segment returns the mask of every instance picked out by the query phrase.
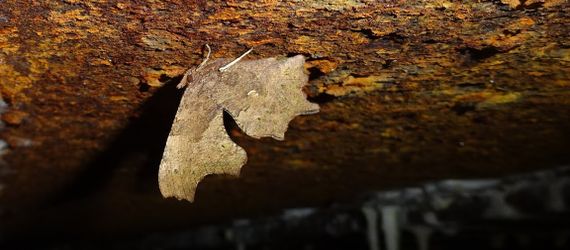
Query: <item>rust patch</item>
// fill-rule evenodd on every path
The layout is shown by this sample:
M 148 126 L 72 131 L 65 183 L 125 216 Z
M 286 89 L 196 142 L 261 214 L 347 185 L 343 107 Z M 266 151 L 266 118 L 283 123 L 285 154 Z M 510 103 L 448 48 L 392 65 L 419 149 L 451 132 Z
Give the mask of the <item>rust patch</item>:
M 167 31 L 161 30 L 151 30 L 144 35 L 141 39 L 143 44 L 148 48 L 160 51 L 171 50 L 184 50 L 188 48 L 187 42 L 184 42 L 185 38 L 178 35 L 173 34 Z
M 490 107 L 498 105 L 506 104 L 516 102 L 521 100 L 522 94 L 517 92 L 512 92 L 508 93 L 492 91 L 483 91 L 479 92 L 465 94 L 462 94 L 454 97 L 454 101 L 458 103 L 475 103 L 478 107 L 483 108 Z
M 377 75 L 362 77 L 356 77 L 352 75 L 348 75 L 342 76 L 342 75 L 338 77 L 340 83 L 321 87 L 318 91 L 335 96 L 340 96 L 347 95 L 353 93 L 367 92 L 377 90 L 384 87 L 384 83 L 389 82 L 393 82 L 393 79 L 388 75 Z M 392 89 L 396 88 L 395 86 L 391 86 Z
M 148 85 L 152 87 L 160 87 L 164 85 L 167 80 L 174 77 L 179 76 L 187 70 L 181 66 L 166 66 L 158 69 L 152 68 L 146 69 L 144 72 L 143 77 Z M 132 82 L 136 82 L 136 80 L 131 80 Z
M 15 110 L 10 110 L 7 112 L 2 114 L 1 118 L 6 124 L 14 126 L 20 125 L 28 115 L 26 112 L 19 111 Z
M 316 60 L 312 60 L 305 63 L 305 68 L 307 69 L 311 69 L 315 68 L 316 69 L 323 74 L 327 74 L 332 72 L 335 71 L 338 66 L 339 62 L 333 59 L 332 60 L 328 59 L 318 59 Z
M 528 0 L 524 1 L 516 0 L 501 0 L 502 3 L 507 5 L 512 8 L 515 9 L 519 7 L 530 7 L 539 5 L 543 5 L 546 7 L 551 7 L 556 6 L 563 3 L 566 0 Z

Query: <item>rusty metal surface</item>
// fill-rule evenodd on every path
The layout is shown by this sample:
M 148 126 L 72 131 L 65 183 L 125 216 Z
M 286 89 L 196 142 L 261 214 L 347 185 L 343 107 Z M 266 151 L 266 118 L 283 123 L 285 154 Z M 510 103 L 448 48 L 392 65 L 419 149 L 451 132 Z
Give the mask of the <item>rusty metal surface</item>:
M 485 177 L 554 166 L 570 162 L 570 35 L 568 1 L 472 1 L 459 4 L 453 1 L 340 1 L 132 1 L 110 0 L 86 1 L 0 0 L 0 94 L 6 105 L 1 105 L 0 215 L 7 232 L 19 232 L 31 224 L 55 232 L 72 230 L 81 235 L 104 228 L 108 234 L 152 228 L 167 228 L 301 205 L 317 205 L 340 199 L 348 199 L 364 191 L 444 178 Z M 303 54 L 310 59 L 306 65 L 311 75 L 310 86 L 306 90 L 312 100 L 321 103 L 321 114 L 294 119 L 284 142 L 248 138 L 227 121 L 234 138 L 247 151 L 250 158 L 239 179 L 217 176 L 209 178 L 199 186 L 195 205 L 162 199 L 157 191 L 156 175 L 161 152 L 180 94 L 173 86 L 185 69 L 200 62 L 204 43 L 213 47 L 213 57 L 234 57 L 255 45 L 251 58 Z

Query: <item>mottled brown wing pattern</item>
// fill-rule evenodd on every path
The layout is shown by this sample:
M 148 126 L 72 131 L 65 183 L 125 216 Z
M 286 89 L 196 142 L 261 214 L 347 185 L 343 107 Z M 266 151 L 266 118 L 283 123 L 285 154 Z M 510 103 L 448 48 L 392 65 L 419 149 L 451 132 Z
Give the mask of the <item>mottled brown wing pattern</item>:
M 318 105 L 308 102 L 302 88 L 309 80 L 303 69 L 304 57 L 296 56 L 280 60 L 273 58 L 239 62 L 221 73 L 218 69 L 230 60 L 224 59 L 212 60 L 196 71 L 192 71 L 192 80 L 188 82 L 164 150 L 159 172 L 159 186 L 163 196 L 193 201 L 198 183 L 208 174 L 224 174 L 239 175 L 240 170 L 247 160 L 246 152 L 231 140 L 224 128 L 223 121 L 223 111 L 226 110 L 233 117 L 240 128 L 247 134 L 255 138 L 268 137 L 283 140 L 289 122 L 297 115 L 315 113 L 319 110 Z M 183 81 L 190 78 L 185 77 Z

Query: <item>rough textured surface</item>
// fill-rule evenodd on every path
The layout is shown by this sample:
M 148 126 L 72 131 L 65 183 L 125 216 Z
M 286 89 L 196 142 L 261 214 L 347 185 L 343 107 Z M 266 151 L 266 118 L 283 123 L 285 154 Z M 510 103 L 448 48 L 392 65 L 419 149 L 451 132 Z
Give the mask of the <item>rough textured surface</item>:
M 0 93 L 8 105 L 2 116 L 2 138 L 9 146 L 0 169 L 0 214 L 4 233 L 55 234 L 62 231 L 68 236 L 166 229 L 238 216 L 270 212 L 283 207 L 326 204 L 331 201 L 347 199 L 364 191 L 450 177 L 482 177 L 545 168 L 569 162 L 570 130 L 570 34 L 568 1 L 453 1 L 277 1 L 147 1 L 101 0 L 95 1 L 1 0 L 0 5 Z M 162 199 L 156 187 L 157 165 L 181 94 L 173 87 L 186 68 L 201 62 L 201 45 L 211 44 L 214 58 L 233 58 L 251 46 L 257 47 L 250 59 L 301 53 L 310 59 L 306 65 L 312 73 L 307 95 L 322 105 L 320 114 L 294 119 L 285 142 L 251 140 L 226 121 L 235 141 L 245 148 L 250 158 L 239 179 L 223 177 L 206 178 L 194 204 Z

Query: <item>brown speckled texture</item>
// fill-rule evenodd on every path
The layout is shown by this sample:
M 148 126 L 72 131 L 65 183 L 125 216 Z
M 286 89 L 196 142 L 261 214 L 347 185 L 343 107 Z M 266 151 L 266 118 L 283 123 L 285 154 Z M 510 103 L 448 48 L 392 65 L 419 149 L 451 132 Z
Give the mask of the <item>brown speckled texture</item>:
M 10 146 L 0 165 L 0 214 L 5 234 L 16 235 L 23 231 L 45 235 L 61 233 L 83 236 L 170 229 L 237 216 L 257 215 L 292 206 L 321 205 L 349 199 L 372 189 L 400 186 L 434 179 L 496 176 L 570 163 L 570 23 L 568 1 L 462 1 L 356 1 L 235 1 L 17 0 L 0 0 L 0 95 L 9 105 L 2 118 L 1 138 Z M 226 120 L 236 142 L 245 148 L 250 158 L 239 179 L 221 176 L 208 177 L 198 188 L 196 204 L 163 199 L 158 192 L 156 177 L 163 146 L 181 93 L 173 88 L 186 68 L 200 63 L 205 42 L 212 46 L 214 58 L 235 57 L 254 45 L 250 59 L 300 54 L 310 58 L 306 66 L 312 78 L 305 92 L 322 106 L 319 115 L 295 118 L 284 142 L 249 139 Z

